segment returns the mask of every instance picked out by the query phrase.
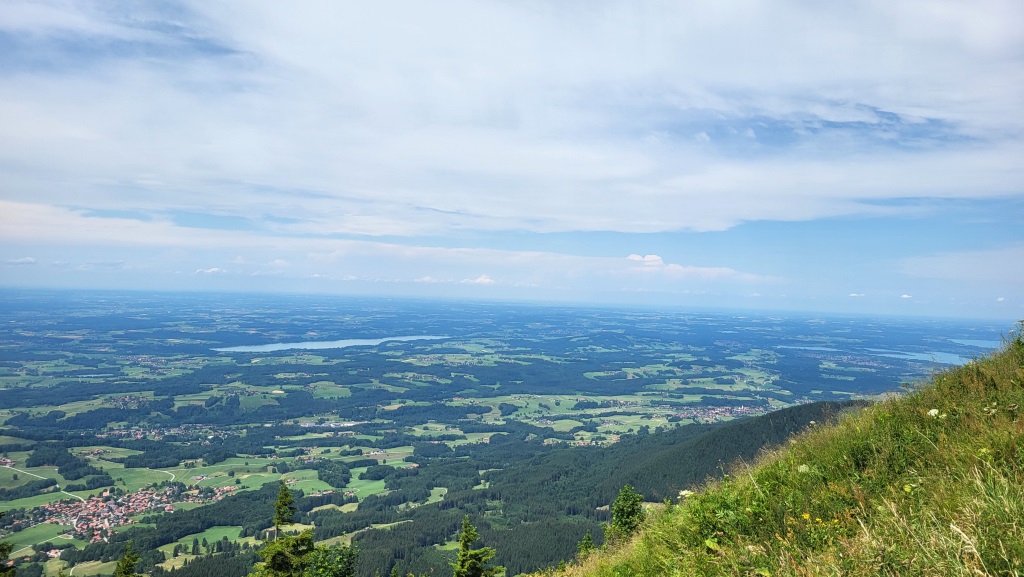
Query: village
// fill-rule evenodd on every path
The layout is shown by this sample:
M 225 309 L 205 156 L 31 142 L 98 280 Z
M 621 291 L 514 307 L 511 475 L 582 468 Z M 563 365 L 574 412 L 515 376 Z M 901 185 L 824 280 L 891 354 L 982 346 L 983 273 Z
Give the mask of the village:
M 68 499 L 39 506 L 33 513 L 33 522 L 72 526 L 70 537 L 96 542 L 108 540 L 115 527 L 136 523 L 135 517 L 143 513 L 154 511 L 173 512 L 176 504 L 185 503 L 201 504 L 218 501 L 237 490 L 238 486 L 209 487 L 201 489 L 182 490 L 181 484 L 172 484 L 163 488 L 145 489 L 132 493 L 104 491 L 101 495 L 84 500 Z

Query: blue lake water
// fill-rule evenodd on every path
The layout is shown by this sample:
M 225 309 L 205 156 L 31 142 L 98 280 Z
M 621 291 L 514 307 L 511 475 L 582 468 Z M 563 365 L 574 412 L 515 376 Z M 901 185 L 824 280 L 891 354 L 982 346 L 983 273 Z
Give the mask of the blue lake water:
M 377 339 L 349 339 L 330 341 L 312 341 L 275 343 L 259 345 L 251 345 L 216 348 L 212 350 L 220 352 L 271 352 L 296 349 L 310 350 L 343 348 L 357 346 L 374 346 L 391 341 L 439 340 L 449 338 L 444 336 L 400 336 L 396 337 L 388 337 Z
M 1002 342 L 994 340 L 959 339 L 948 339 L 952 342 L 963 345 L 968 346 L 986 349 L 996 349 L 1002 346 Z
M 876 355 L 885 357 L 930 362 L 951 365 L 961 365 L 972 361 L 972 358 L 952 353 L 933 351 L 922 353 L 912 353 L 895 351 L 883 349 L 867 349 Z

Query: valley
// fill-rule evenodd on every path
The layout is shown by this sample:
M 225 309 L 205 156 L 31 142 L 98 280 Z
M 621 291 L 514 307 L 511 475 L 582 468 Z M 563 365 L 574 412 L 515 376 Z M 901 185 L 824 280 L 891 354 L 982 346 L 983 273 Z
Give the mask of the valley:
M 634 484 L 656 502 L 721 471 L 723 466 L 853 402 L 875 399 L 999 346 L 1005 326 L 961 321 L 570 307 L 464 302 L 210 294 L 8 291 L 2 301 L 4 324 L 0 329 L 0 507 L 1 539 L 12 543 L 20 574 L 56 575 L 61 566 L 79 575 L 110 573 L 120 543 L 131 538 L 153 574 L 190 575 L 204 564 L 250 561 L 268 526 L 277 484 L 282 480 L 298 497 L 300 524 L 313 528 L 317 541 L 358 544 L 360 573 L 420 571 L 445 564 L 463 514 L 472 515 L 484 539 L 504 543 L 497 559 L 513 573 L 546 567 L 570 556 L 586 531 L 598 537 L 606 506 L 624 483 Z M 785 409 L 795 416 L 772 435 L 745 419 Z M 687 457 L 653 458 L 679 450 Z

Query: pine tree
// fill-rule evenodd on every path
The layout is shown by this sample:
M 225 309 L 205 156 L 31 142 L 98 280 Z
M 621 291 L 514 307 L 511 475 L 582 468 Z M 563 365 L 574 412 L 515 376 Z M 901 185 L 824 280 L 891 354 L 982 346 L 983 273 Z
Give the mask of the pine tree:
M 139 555 L 135 553 L 133 546 L 132 541 L 128 541 L 125 546 L 122 556 L 118 561 L 115 567 L 113 577 L 138 577 L 134 570 L 140 559 Z
M 504 574 L 505 568 L 500 566 L 486 567 L 486 563 L 495 556 L 496 552 L 495 548 L 485 547 L 473 550 L 469 547 L 480 538 L 474 526 L 470 523 L 468 514 L 466 515 L 459 536 L 459 550 L 456 562 L 452 564 L 453 570 L 453 577 L 497 577 Z
M 275 539 L 279 536 L 281 531 L 281 527 L 292 524 L 296 509 L 292 495 L 284 480 L 280 480 L 279 491 L 275 506 L 274 524 L 275 528 Z
M 353 547 L 316 545 L 312 530 L 308 529 L 296 535 L 281 536 L 281 527 L 293 523 L 293 517 L 296 511 L 293 496 L 282 480 L 275 506 L 274 524 L 276 529 L 274 541 L 267 541 L 257 553 L 263 561 L 258 563 L 248 577 L 354 577 L 356 558 L 359 552 Z

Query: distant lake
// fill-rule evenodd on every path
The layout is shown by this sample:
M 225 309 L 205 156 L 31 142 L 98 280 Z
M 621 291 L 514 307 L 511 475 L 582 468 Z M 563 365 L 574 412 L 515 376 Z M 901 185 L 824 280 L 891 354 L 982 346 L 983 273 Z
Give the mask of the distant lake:
M 295 349 L 311 350 L 344 348 L 356 346 L 374 346 L 391 341 L 437 340 L 449 338 L 444 336 L 399 336 L 397 337 L 388 337 L 377 339 L 349 339 L 330 341 L 318 341 L 288 342 L 257 345 L 236 346 L 230 347 L 216 348 L 212 350 L 220 352 L 271 352 Z
M 963 345 L 968 346 L 987 349 L 996 349 L 1002 347 L 1002 342 L 995 340 L 986 340 L 964 339 L 948 339 L 952 342 Z
M 895 351 L 883 349 L 866 349 L 879 356 L 909 360 L 932 362 L 951 365 L 961 365 L 972 361 L 973 358 L 951 353 L 935 351 L 924 353 L 915 353 Z

